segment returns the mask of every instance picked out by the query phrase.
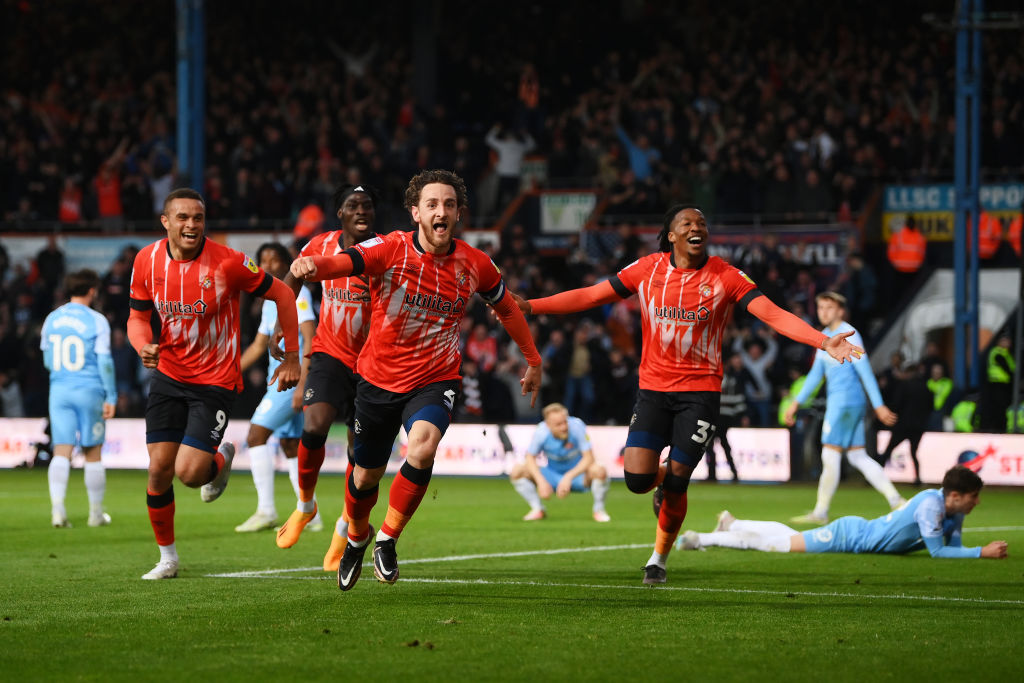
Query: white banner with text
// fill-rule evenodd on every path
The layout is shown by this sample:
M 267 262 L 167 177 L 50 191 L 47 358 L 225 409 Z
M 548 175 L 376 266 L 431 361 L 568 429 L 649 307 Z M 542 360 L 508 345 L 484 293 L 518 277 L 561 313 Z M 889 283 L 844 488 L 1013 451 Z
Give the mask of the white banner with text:
M 1024 435 L 929 433 L 924 435 L 919 448 L 920 478 L 925 484 L 939 484 L 946 470 L 958 462 L 971 464 L 989 485 L 1024 486 Z M 512 464 L 525 456 L 535 425 L 454 424 L 450 426 L 438 450 L 433 472 L 440 475 L 502 476 L 508 472 Z M 789 433 L 784 429 L 730 429 L 728 436 L 741 481 L 787 481 L 790 476 Z M 116 418 L 107 422 L 107 435 L 102 454 L 107 467 L 115 469 L 145 469 L 148 463 L 144 420 Z M 0 418 L 0 468 L 23 466 L 33 461 L 38 445 L 49 442 L 44 418 Z M 627 434 L 626 427 L 595 426 L 587 429 L 596 460 L 607 467 L 612 478 L 623 478 L 622 454 Z M 904 483 L 914 481 L 913 467 L 907 442 L 902 442 L 896 449 L 885 470 L 894 482 Z M 346 466 L 344 430 L 340 429 L 329 441 L 323 472 L 343 472 Z M 226 438 L 239 448 L 234 467 L 248 470 L 249 462 L 244 446 L 249 423 L 237 419 L 228 425 Z M 395 472 L 401 465 L 406 442 L 404 431 L 396 442 L 388 469 Z M 715 443 L 719 477 L 728 478 L 730 473 L 720 444 Z M 702 461 L 692 477 L 696 480 L 707 478 L 706 463 Z M 879 434 L 879 449 L 885 449 L 890 433 L 882 430 Z M 76 453 L 74 463 L 80 467 L 82 457 Z

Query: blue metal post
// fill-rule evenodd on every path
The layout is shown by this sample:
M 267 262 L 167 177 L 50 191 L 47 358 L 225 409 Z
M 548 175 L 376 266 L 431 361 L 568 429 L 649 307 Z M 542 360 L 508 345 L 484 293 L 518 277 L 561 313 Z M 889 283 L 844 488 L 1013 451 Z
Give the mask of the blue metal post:
M 980 387 L 980 369 L 985 363 L 981 357 L 979 317 L 980 297 L 979 277 L 980 203 L 981 131 L 982 63 L 982 34 L 978 26 L 984 10 L 984 0 L 973 0 L 971 23 L 970 83 L 970 113 L 969 117 L 970 133 L 970 149 L 968 193 L 970 214 L 975 227 L 970 254 L 970 275 L 967 313 L 970 332 L 968 349 L 970 362 L 969 374 L 970 386 Z
M 966 256 L 967 250 L 966 220 L 968 155 L 966 129 L 968 102 L 966 83 L 968 79 L 968 35 L 966 27 L 972 0 L 963 0 L 958 5 L 958 11 L 955 18 L 956 26 L 956 62 L 955 117 L 956 129 L 954 155 L 954 183 L 955 193 L 954 216 L 954 245 L 953 256 L 954 278 L 954 384 L 960 390 L 967 388 L 967 341 L 966 327 L 968 323 L 966 286 L 967 282 Z
M 189 120 L 191 92 L 187 85 L 189 77 L 189 32 L 190 0 L 176 0 L 176 67 L 177 89 L 177 138 L 176 143 L 177 159 L 181 184 L 188 186 L 191 181 L 191 151 L 189 131 Z
M 180 185 L 189 186 L 201 191 L 204 179 L 205 159 L 205 79 L 204 75 L 205 57 L 205 0 L 176 0 L 177 22 L 177 149 Z

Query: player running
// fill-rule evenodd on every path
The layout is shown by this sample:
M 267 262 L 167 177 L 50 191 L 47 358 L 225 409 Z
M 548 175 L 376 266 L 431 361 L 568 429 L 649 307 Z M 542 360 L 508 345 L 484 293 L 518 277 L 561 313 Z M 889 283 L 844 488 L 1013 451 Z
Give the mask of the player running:
M 771 302 L 742 271 L 707 253 L 709 233 L 704 214 L 694 205 L 675 205 L 667 211 L 659 238 L 660 252 L 643 257 L 599 284 L 529 301 L 515 297 L 524 313 L 566 315 L 636 295 L 640 297 L 643 334 L 638 396 L 629 428 L 624 457 L 625 482 L 630 491 L 643 494 L 662 484 L 664 498 L 660 506 L 654 552 L 644 568 L 643 584 L 666 583 L 666 560 L 686 514 L 688 481 L 713 436 L 719 415 L 722 373 L 721 345 L 734 306 L 739 305 L 783 335 L 822 349 L 841 362 L 860 356 L 863 350 L 847 342 L 848 332 L 828 337 Z M 670 445 L 668 467 L 659 467 L 660 452 Z
M 202 499 L 208 503 L 220 496 L 226 486 L 235 449 L 231 443 L 221 445 L 230 410 L 242 384 L 239 360 L 239 297 L 242 290 L 274 300 L 285 336 L 285 358 L 271 378 L 281 392 L 295 386 L 300 376 L 295 298 L 290 289 L 257 266 L 247 255 L 205 238 L 205 202 L 197 191 L 183 188 L 172 191 L 165 200 L 161 220 L 168 236 L 141 250 L 135 259 L 130 290 L 129 340 L 146 367 L 154 369 L 146 411 L 146 435 L 149 458 L 147 498 L 150 519 L 160 551 L 160 561 L 143 579 L 167 579 L 176 577 L 179 563 L 174 534 L 174 476 L 188 487 L 202 487 Z M 159 340 L 154 342 L 150 317 L 155 310 L 161 323 Z
M 297 496 L 299 491 L 298 480 L 297 452 L 303 421 L 301 391 L 296 387 L 283 392 L 268 390 L 252 415 L 248 435 L 246 440 L 252 477 L 257 493 L 257 511 L 243 523 L 235 527 L 236 532 L 253 532 L 274 528 L 278 522 L 274 497 L 275 455 L 268 444 L 270 437 L 276 435 L 286 459 L 286 466 Z M 281 362 L 267 351 L 277 323 L 277 310 L 274 301 L 266 300 L 262 304 L 261 318 L 255 338 L 242 354 L 240 364 L 242 373 L 264 354 L 268 354 L 268 372 L 271 376 Z M 302 386 L 308 371 L 311 343 L 316 327 L 312 298 L 307 288 L 302 287 L 297 294 L 296 307 L 300 338 L 301 354 L 299 386 Z M 284 245 L 274 242 L 261 245 L 256 253 L 256 261 L 263 270 L 280 279 L 284 277 L 293 258 Z
M 51 520 L 54 527 L 71 528 L 66 514 L 65 499 L 69 479 L 71 454 L 76 443 L 80 445 L 85 458 L 84 477 L 90 508 L 88 526 L 93 527 L 109 525 L 112 518 L 103 510 L 106 479 L 101 453 L 105 435 L 105 420 L 114 417 L 117 397 L 113 362 L 110 351 L 110 326 L 105 316 L 90 307 L 101 283 L 98 275 L 92 270 L 85 269 L 68 275 L 65 286 L 71 300 L 50 313 L 45 319 L 40 335 L 45 367 L 50 371 L 49 415 L 54 453 L 47 472 L 51 503 Z
M 351 449 L 357 377 L 355 373 L 356 360 L 367 338 L 370 320 L 370 307 L 365 277 L 341 276 L 322 281 L 322 296 L 319 325 L 312 341 L 312 356 L 302 395 L 304 407 L 302 433 L 298 449 L 298 498 L 296 508 L 278 532 L 276 542 L 282 549 L 294 545 L 307 525 L 314 529 L 319 512 L 315 492 L 319 472 L 325 459 L 325 445 L 332 423 L 339 418 L 348 426 L 349 455 L 348 470 L 352 467 Z M 298 256 L 334 256 L 374 236 L 376 193 L 368 186 L 345 185 L 335 193 L 336 212 L 342 229 L 318 234 L 302 250 Z M 343 513 L 335 522 L 331 545 L 324 558 L 324 571 L 336 571 L 345 543 L 347 522 Z M 302 280 L 287 272 L 284 282 L 296 292 L 302 287 Z
M 999 559 L 1007 557 L 1008 544 L 1004 541 L 993 541 L 982 547 L 963 547 L 961 538 L 963 518 L 978 504 L 982 481 L 976 473 L 960 464 L 945 472 L 941 489 L 929 489 L 919 493 L 900 507 L 885 516 L 870 521 L 858 516 L 841 517 L 826 526 L 801 533 L 779 522 L 738 520 L 727 511 L 720 513 L 715 531 L 709 533 L 685 532 L 680 538 L 679 547 L 691 550 L 714 546 L 775 552 L 812 553 L 865 553 L 902 554 L 925 548 L 934 558 L 984 558 Z
M 348 537 L 338 569 L 339 589 L 349 591 L 360 576 L 363 557 L 374 532 L 368 521 L 399 429 L 405 427 L 408 437 L 406 460 L 391 485 L 388 511 L 375 542 L 373 552 L 374 573 L 381 582 L 394 583 L 399 574 L 395 544 L 427 491 L 437 447 L 451 420 L 460 380 L 459 326 L 474 291 L 490 304 L 530 364 L 521 382 L 524 396 L 528 391 L 536 397 L 541 378 L 540 359 L 525 320 L 506 290 L 498 269 L 485 254 L 452 236 L 468 205 L 464 181 L 454 173 L 438 170 L 422 172 L 412 178 L 405 192 L 405 203 L 417 227 L 413 232 L 395 232 L 363 242 L 335 256 L 301 256 L 290 267 L 295 276 L 311 281 L 364 273 L 374 276 L 370 283 L 372 314 L 368 341 L 359 356 L 356 369 L 359 376 L 355 408 L 353 455 L 356 463 L 346 478 L 346 513 L 349 520 Z

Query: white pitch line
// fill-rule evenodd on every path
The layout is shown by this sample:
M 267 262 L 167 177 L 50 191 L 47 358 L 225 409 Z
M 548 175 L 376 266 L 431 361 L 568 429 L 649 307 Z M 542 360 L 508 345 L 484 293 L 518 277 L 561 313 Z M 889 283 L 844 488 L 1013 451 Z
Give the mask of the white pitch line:
M 624 545 L 615 545 L 523 551 L 500 553 L 475 554 L 413 559 L 403 559 L 402 565 L 485 559 L 499 559 L 531 556 L 617 550 L 647 548 L 651 544 L 628 544 Z M 257 570 L 226 573 L 209 574 L 205 576 L 216 578 L 249 578 L 271 574 L 302 572 L 321 570 L 323 566 L 317 567 Z M 366 562 L 363 566 L 368 566 L 372 563 Z
M 646 548 L 651 547 L 650 544 L 627 544 L 616 545 L 524 551 L 505 553 L 486 553 L 414 559 L 404 559 L 402 564 L 419 564 L 484 559 L 492 559 L 587 552 Z M 255 570 L 211 574 L 205 575 L 212 578 L 265 578 L 269 575 L 292 573 L 301 573 L 319 570 L 323 567 L 300 567 L 296 568 Z M 976 527 L 963 529 L 963 532 L 1024 531 L 1024 526 L 995 526 L 993 527 Z M 366 562 L 363 566 L 368 566 L 372 563 Z
M 626 544 L 575 548 L 566 548 L 511 552 L 507 553 L 485 553 L 413 559 L 404 559 L 402 564 L 420 564 L 485 559 L 497 559 L 545 555 L 553 555 L 573 553 L 648 548 L 651 544 Z M 323 566 L 276 569 L 253 570 L 205 575 L 212 578 L 270 578 L 274 575 L 293 573 L 302 573 L 321 570 Z M 963 529 L 963 532 L 1024 531 L 1024 526 L 995 526 L 993 527 L 975 527 Z M 363 566 L 370 566 L 371 562 L 366 562 Z

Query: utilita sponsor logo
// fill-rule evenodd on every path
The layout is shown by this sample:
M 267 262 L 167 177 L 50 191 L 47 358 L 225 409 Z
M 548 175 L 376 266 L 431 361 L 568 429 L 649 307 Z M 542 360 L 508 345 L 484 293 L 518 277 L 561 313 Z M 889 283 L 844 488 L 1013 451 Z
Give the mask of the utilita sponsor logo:
M 161 314 L 177 316 L 203 316 L 208 308 L 207 304 L 201 299 L 192 304 L 186 304 L 179 301 L 160 301 L 158 309 Z
M 334 301 L 349 302 L 362 302 L 359 298 L 359 293 L 346 289 L 332 287 L 325 290 L 324 293 L 324 297 Z
M 438 295 L 427 295 L 416 293 L 418 294 L 406 294 L 404 298 L 404 305 L 408 308 L 413 308 L 447 314 L 461 314 L 465 307 L 466 303 L 464 299 L 460 297 L 453 302 L 445 298 Z
M 686 310 L 685 308 L 674 306 L 666 306 L 662 307 L 655 307 L 654 312 L 657 317 L 673 320 L 690 321 L 704 321 L 708 319 L 710 315 L 710 310 L 706 307 L 702 306 L 695 311 Z

